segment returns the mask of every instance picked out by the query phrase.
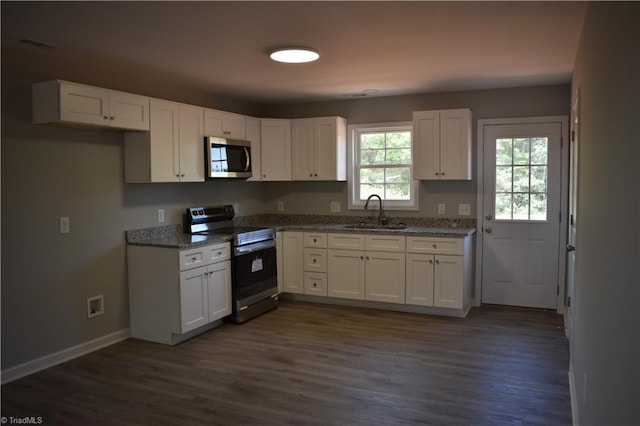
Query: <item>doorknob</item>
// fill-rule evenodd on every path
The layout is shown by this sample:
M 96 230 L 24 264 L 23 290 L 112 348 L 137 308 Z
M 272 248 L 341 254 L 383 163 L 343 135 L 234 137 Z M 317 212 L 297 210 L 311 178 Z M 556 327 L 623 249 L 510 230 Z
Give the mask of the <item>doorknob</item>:
M 485 232 L 490 234 L 492 232 L 492 228 L 490 227 L 485 227 Z
M 576 247 L 570 244 L 567 244 L 566 248 L 567 252 L 571 252 L 575 251 Z
M 493 217 L 491 213 L 487 213 L 485 216 L 485 219 L 490 221 L 491 219 L 492 221 Z

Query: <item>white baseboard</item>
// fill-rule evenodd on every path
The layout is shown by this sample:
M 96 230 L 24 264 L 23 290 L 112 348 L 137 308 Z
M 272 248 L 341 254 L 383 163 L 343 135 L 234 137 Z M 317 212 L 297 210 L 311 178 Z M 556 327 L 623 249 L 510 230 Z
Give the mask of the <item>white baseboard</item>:
M 576 391 L 573 368 L 571 363 L 570 363 L 568 375 L 569 375 L 570 398 L 571 402 L 572 420 L 572 424 L 575 426 L 579 426 L 578 411 Z
M 130 337 L 130 329 L 127 328 L 69 348 L 17 365 L 1 371 L 1 384 L 5 384 L 20 378 L 89 353 L 121 341 Z

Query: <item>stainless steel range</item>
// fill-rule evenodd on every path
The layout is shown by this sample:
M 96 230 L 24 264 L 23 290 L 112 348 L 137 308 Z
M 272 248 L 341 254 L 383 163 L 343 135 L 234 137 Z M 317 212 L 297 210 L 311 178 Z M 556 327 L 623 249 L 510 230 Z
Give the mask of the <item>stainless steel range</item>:
M 235 213 L 232 205 L 214 207 L 197 207 L 187 208 L 183 223 L 185 233 L 194 234 L 217 234 L 232 235 L 231 241 L 233 254 L 232 261 L 232 287 L 233 311 L 231 319 L 236 323 L 242 323 L 261 314 L 277 307 L 278 298 L 277 291 L 276 230 L 272 228 L 234 226 L 233 218 Z

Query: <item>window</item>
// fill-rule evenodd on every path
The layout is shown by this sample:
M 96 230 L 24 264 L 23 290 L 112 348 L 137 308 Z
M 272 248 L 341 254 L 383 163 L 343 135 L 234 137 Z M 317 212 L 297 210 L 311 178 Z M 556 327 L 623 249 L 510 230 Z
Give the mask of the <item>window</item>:
M 385 210 L 418 210 L 417 195 L 417 183 L 412 180 L 412 154 L 411 150 L 412 136 L 412 122 L 404 123 L 365 124 L 349 126 L 350 158 L 349 209 L 362 209 L 369 195 L 376 194 L 383 198 Z
M 495 216 L 495 220 L 512 221 L 547 221 L 547 199 L 548 137 L 534 137 L 532 138 L 505 138 L 496 140 Z

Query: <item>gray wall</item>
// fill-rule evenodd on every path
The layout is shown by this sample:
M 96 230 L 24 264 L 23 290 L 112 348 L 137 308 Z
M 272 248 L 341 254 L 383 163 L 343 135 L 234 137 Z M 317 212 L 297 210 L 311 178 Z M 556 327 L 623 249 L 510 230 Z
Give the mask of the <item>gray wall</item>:
M 640 184 L 640 3 L 589 3 L 575 68 L 573 90 L 580 90 L 581 110 L 579 134 L 579 166 L 577 218 L 576 285 L 573 308 L 575 312 L 575 329 L 573 334 L 571 360 L 576 387 L 575 392 L 580 425 L 640 425 L 640 211 L 639 206 Z
M 271 117 L 289 118 L 339 115 L 346 118 L 349 124 L 400 121 L 412 121 L 412 111 L 459 108 L 471 108 L 473 115 L 473 176 L 476 176 L 476 124 L 478 119 L 554 115 L 570 115 L 570 87 L 566 85 L 442 93 L 384 98 L 384 97 L 305 104 L 286 104 L 269 107 L 265 112 Z M 276 213 L 277 201 L 284 201 L 285 213 L 309 214 L 318 213 L 329 214 L 330 201 L 341 201 L 343 210 L 340 214 L 362 214 L 362 211 L 346 211 L 348 197 L 346 183 L 267 183 L 266 188 L 267 211 Z M 458 203 L 467 203 L 471 205 L 471 219 L 476 217 L 476 178 L 471 181 L 424 181 L 420 183 L 419 190 L 420 209 L 416 212 L 389 212 L 388 216 L 418 216 L 437 217 L 437 204 L 444 203 L 447 214 L 443 217 L 458 217 Z

